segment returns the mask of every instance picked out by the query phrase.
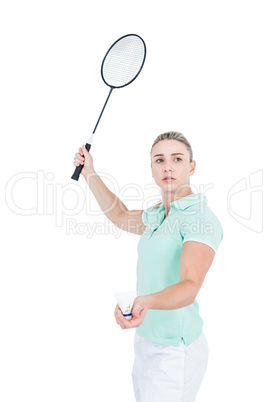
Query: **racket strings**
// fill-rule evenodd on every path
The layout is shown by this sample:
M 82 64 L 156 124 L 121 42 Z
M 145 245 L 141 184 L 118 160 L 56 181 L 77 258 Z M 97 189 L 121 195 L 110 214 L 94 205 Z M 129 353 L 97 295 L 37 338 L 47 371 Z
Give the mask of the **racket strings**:
M 107 84 L 113 87 L 118 87 L 123 86 L 127 84 L 133 80 L 139 72 L 141 68 L 144 61 L 145 51 L 144 44 L 140 38 L 135 36 L 129 36 L 122 39 L 115 44 L 110 50 L 107 55 L 102 68 L 104 78 Z

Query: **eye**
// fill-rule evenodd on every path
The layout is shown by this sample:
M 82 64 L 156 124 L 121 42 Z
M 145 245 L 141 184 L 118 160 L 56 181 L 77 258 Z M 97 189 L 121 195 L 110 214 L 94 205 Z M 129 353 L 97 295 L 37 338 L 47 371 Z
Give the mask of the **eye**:
M 163 161 L 163 159 L 158 159 L 154 162 L 158 163 L 158 161 Z M 178 159 L 180 162 L 182 159 L 178 157 L 179 158 L 175 158 L 176 161 Z

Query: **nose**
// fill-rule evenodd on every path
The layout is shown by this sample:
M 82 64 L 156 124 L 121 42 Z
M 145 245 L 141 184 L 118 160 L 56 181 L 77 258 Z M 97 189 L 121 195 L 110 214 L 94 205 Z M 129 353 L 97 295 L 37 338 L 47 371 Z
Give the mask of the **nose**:
M 165 173 L 167 171 L 172 171 L 173 170 L 171 166 L 167 164 L 164 168 Z

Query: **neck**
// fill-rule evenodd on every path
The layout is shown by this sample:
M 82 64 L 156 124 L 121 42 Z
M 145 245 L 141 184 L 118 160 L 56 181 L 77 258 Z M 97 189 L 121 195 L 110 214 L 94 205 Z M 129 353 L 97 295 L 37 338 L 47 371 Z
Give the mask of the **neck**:
M 173 193 L 168 192 L 163 194 L 162 195 L 162 199 L 165 209 L 165 217 L 166 217 L 170 210 L 170 203 L 171 203 L 177 200 L 192 194 L 194 194 L 190 187 L 189 187 L 181 189 L 179 192 Z

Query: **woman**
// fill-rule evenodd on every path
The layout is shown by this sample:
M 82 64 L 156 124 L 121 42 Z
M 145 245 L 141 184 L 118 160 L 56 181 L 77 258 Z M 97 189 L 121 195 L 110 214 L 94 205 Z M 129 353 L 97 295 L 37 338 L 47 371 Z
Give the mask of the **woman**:
M 151 163 L 152 175 L 161 192 L 162 200 L 156 205 L 145 210 L 129 211 L 125 205 L 108 189 L 94 170 L 92 157 L 83 146 L 75 156 L 74 165 L 85 164 L 81 172 L 105 214 L 114 224 L 124 230 L 141 235 L 138 246 L 137 279 L 137 296 L 134 301 L 131 321 L 126 320 L 117 304 L 115 311 L 115 320 L 122 329 L 136 328 L 134 344 L 135 356 L 132 374 L 134 393 L 137 402 L 194 402 L 207 367 L 208 357 L 208 343 L 202 330 L 203 321 L 199 313 L 199 305 L 195 299 L 210 267 L 223 235 L 221 224 L 213 212 L 208 208 L 206 195 L 200 193 L 194 194 L 191 189 L 190 178 L 195 172 L 196 164 L 190 144 L 182 134 L 175 132 L 168 132 L 158 136 L 151 147 Z

